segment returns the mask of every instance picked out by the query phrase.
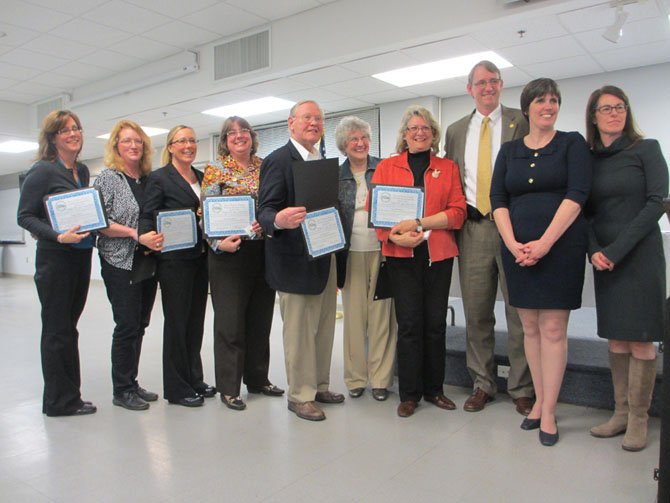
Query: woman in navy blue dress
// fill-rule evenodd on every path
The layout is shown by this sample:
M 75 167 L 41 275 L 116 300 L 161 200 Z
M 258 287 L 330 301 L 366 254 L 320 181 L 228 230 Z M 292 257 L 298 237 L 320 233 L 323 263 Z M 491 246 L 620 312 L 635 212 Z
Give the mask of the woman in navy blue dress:
M 567 327 L 570 310 L 580 308 L 587 246 L 587 224 L 582 214 L 582 207 L 588 197 L 591 184 L 591 158 L 585 141 L 579 133 L 555 131 L 554 126 L 562 100 L 557 84 L 551 79 L 542 78 L 529 82 L 520 97 L 522 111 L 529 119 L 529 134 L 523 138 L 505 144 L 501 147 L 495 166 L 492 180 L 491 197 L 494 218 L 504 244 L 502 251 L 503 265 L 508 282 L 510 304 L 517 308 L 524 328 L 524 347 L 532 376 L 537 400 L 531 412 L 521 425 L 522 429 L 540 429 L 540 440 L 543 445 L 554 445 L 558 440 L 558 430 L 555 418 L 555 410 L 567 360 Z

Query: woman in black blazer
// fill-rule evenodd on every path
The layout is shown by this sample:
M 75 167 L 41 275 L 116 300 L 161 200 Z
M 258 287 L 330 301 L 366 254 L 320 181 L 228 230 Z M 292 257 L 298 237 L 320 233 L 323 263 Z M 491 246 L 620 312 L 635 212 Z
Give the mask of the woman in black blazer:
M 89 172 L 87 166 L 76 161 L 83 144 L 81 124 L 78 117 L 70 111 L 58 110 L 50 113 L 45 117 L 39 136 L 38 160 L 28 172 L 22 188 L 18 210 L 18 223 L 37 239 L 35 282 L 41 305 L 42 330 L 41 337 L 41 357 L 44 386 L 42 412 L 49 416 L 64 416 L 93 414 L 97 410 L 93 403 L 81 400 L 81 387 L 77 323 L 86 302 L 90 279 L 92 239 L 88 232 L 78 234 L 79 225 L 59 234 L 52 228 L 47 217 L 43 200 L 47 196 L 89 186 Z
M 197 244 L 191 248 L 160 253 L 157 274 L 160 285 L 164 319 L 163 342 L 163 366 L 164 398 L 171 403 L 189 407 L 203 406 L 203 397 L 214 397 L 217 390 L 204 382 L 200 352 L 202 344 L 208 285 L 208 275 L 205 248 L 199 225 L 197 227 Z M 163 236 L 155 232 L 155 213 L 161 210 L 190 209 L 196 212 L 200 202 L 200 187 L 203 175 L 191 165 L 197 155 L 197 142 L 194 131 L 187 126 L 179 125 L 170 130 L 162 155 L 163 167 L 151 174 L 147 181 L 144 206 L 140 220 L 140 243 L 159 253 L 163 245 Z

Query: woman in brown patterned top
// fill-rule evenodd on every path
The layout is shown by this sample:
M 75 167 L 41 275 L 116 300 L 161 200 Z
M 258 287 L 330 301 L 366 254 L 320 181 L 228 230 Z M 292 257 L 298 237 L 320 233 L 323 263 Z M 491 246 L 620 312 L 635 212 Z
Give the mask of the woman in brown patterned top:
M 247 239 L 239 235 L 209 240 L 209 274 L 214 315 L 214 349 L 216 384 L 224 404 L 234 410 L 243 410 L 247 406 L 239 395 L 242 378 L 250 393 L 262 393 L 269 396 L 280 396 L 285 392 L 268 381 L 268 373 L 270 352 L 269 339 L 273 315 L 275 292 L 265 282 L 264 245 L 260 226 L 254 220 L 251 230 L 255 233 Z M 217 161 L 207 166 L 202 185 L 202 196 L 249 194 L 257 198 L 261 159 L 255 155 L 258 145 L 257 135 L 245 119 L 234 116 L 225 119 L 221 131 Z

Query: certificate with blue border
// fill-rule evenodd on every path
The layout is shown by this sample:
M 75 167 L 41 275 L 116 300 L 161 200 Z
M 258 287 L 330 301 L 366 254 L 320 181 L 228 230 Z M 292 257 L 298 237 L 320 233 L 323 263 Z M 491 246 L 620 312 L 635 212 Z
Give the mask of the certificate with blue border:
M 220 196 L 208 196 L 204 198 L 202 205 L 203 224 L 204 234 L 207 238 L 216 238 L 234 235 L 242 235 L 246 236 L 250 227 L 255 219 L 255 199 L 250 195 L 222 195 Z
M 54 230 L 59 234 L 67 231 L 73 227 L 79 225 L 78 234 L 108 227 L 108 222 L 99 190 L 93 186 L 88 188 L 78 189 L 48 196 L 44 200 L 47 215 Z
M 301 224 L 301 228 L 304 236 L 308 252 L 310 258 L 317 258 L 344 248 L 346 243 L 339 213 L 335 207 L 328 208 L 307 213 L 305 219 Z
M 195 212 L 191 209 L 181 209 L 177 210 L 169 210 L 156 212 L 156 228 L 158 233 L 163 233 L 164 237 L 161 252 L 164 253 L 177 250 L 191 248 L 197 244 L 197 225 Z
M 414 187 L 372 184 L 371 187 L 369 217 L 369 227 L 391 228 L 402 220 L 412 220 L 423 217 L 425 195 L 423 187 Z

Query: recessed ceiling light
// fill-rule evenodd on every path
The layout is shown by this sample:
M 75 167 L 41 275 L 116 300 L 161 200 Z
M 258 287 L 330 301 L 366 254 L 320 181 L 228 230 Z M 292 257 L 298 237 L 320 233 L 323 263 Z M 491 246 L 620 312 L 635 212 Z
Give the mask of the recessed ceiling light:
M 489 51 L 471 54 L 403 68 L 395 70 L 371 75 L 375 78 L 399 87 L 404 87 L 464 76 L 468 75 L 473 66 L 480 61 L 484 60 L 488 60 L 492 62 L 501 69 L 512 67 L 512 64 L 494 52 Z
M 142 130 L 147 134 L 147 136 L 151 137 L 163 134 L 168 134 L 169 130 L 162 128 L 158 128 L 141 126 Z M 110 136 L 110 132 L 102 135 L 96 136 L 96 138 L 104 139 L 108 139 Z
M 226 118 L 230 116 L 238 116 L 246 118 L 251 116 L 283 110 L 289 109 L 296 103 L 288 100 L 272 97 L 263 98 L 252 100 L 206 110 L 201 113 Z
M 38 143 L 29 141 L 11 140 L 0 143 L 0 152 L 9 153 L 20 153 L 37 150 L 38 148 Z

